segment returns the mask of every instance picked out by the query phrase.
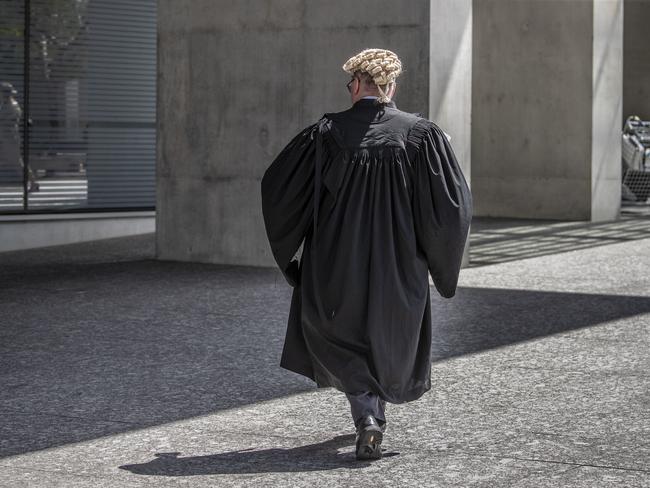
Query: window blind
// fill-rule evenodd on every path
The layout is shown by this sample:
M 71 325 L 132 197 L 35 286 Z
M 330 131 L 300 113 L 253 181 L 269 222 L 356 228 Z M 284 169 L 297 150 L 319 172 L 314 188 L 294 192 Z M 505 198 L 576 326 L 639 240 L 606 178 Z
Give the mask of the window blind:
M 25 8 L 23 1 L 0 0 L 0 213 L 4 210 L 23 210 L 23 138 L 22 115 L 24 104 L 24 68 L 25 46 L 24 38 Z
M 30 170 L 27 174 L 27 212 L 54 211 L 153 208 L 155 204 L 155 182 L 156 38 L 156 0 L 29 0 L 26 4 L 29 10 L 29 33 L 28 114 L 29 118 L 26 160 Z M 17 9 L 23 2 L 12 2 Z

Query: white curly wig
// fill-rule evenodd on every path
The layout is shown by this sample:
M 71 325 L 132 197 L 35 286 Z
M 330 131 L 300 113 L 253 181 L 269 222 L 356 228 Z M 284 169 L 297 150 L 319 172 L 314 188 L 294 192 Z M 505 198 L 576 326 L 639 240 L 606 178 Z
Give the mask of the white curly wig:
M 372 79 L 376 85 L 380 94 L 378 101 L 382 103 L 386 103 L 390 101 L 388 94 L 397 77 L 402 73 L 402 64 L 398 57 L 394 52 L 384 49 L 365 49 L 351 58 L 342 66 L 343 70 L 352 75 L 356 72 L 367 73 Z

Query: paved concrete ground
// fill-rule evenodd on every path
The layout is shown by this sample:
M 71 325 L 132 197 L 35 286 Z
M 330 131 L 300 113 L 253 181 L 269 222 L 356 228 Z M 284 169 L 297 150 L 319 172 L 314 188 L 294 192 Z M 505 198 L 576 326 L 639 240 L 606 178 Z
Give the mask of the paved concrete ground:
M 473 228 L 473 264 L 461 272 L 460 289 L 451 301 L 433 296 L 434 356 L 431 391 L 414 403 L 389 406 L 384 458 L 376 462 L 354 461 L 351 422 L 345 397 L 333 389 L 315 389 L 312 382 L 278 367 L 291 290 L 274 269 L 155 261 L 152 235 L 0 254 L 0 487 L 274 486 L 373 486 L 544 487 L 650 487 L 650 219 L 637 214 L 634 221 L 593 225 L 476 219 Z

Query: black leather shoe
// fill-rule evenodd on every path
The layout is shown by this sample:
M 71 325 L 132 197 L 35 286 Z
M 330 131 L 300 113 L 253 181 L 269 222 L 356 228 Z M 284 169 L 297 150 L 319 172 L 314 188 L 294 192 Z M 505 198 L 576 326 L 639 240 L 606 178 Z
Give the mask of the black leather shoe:
M 382 457 L 381 447 L 381 443 L 383 439 L 383 432 L 374 416 L 368 415 L 361 418 L 358 423 L 356 430 L 356 459 L 361 460 L 378 459 Z

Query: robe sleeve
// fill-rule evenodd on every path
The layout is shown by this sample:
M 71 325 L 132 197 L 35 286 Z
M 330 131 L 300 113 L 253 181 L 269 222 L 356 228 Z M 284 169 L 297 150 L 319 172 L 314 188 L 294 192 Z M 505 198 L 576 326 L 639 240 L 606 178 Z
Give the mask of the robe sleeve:
M 318 123 L 306 127 L 288 143 L 266 170 L 261 181 L 262 211 L 268 240 L 275 260 L 287 282 L 293 287 L 299 286 L 299 261 L 294 258 L 313 219 L 313 181 L 316 131 L 318 130 Z
M 426 257 L 433 282 L 440 295 L 448 299 L 455 295 L 465 244 L 468 236 L 472 215 L 472 194 L 445 132 L 432 122 L 422 118 L 410 131 L 409 138 L 413 153 L 412 162 L 414 179 L 413 184 L 412 205 L 416 239 Z

